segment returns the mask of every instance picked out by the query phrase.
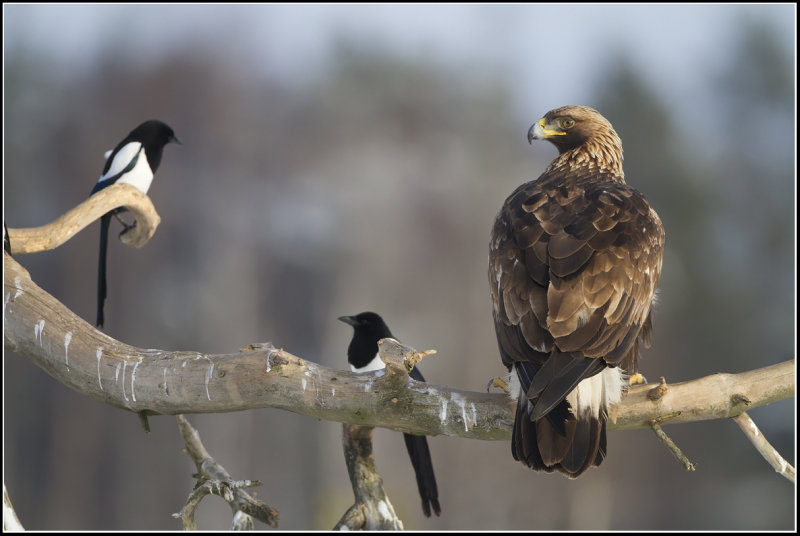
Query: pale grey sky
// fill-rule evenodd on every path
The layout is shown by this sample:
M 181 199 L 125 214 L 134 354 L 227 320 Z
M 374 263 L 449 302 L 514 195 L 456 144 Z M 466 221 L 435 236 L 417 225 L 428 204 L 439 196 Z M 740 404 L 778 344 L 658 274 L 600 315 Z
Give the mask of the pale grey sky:
M 741 20 L 764 20 L 787 44 L 796 42 L 796 8 L 794 4 L 651 4 L 443 5 L 252 5 L 41 5 L 5 4 L 3 17 L 5 55 L 24 47 L 44 52 L 67 72 L 91 64 L 111 41 L 119 49 L 129 48 L 146 61 L 166 49 L 204 43 L 216 46 L 233 61 L 248 63 L 256 73 L 283 78 L 287 84 L 304 81 L 324 70 L 333 43 L 340 37 L 375 49 L 393 51 L 412 57 L 429 57 L 451 69 L 468 69 L 490 77 L 500 75 L 510 77 L 516 106 L 522 109 L 535 103 L 534 113 L 570 102 L 585 102 L 592 94 L 592 86 L 612 51 L 625 50 L 666 100 L 685 102 L 703 82 L 705 74 L 729 58 L 731 38 Z

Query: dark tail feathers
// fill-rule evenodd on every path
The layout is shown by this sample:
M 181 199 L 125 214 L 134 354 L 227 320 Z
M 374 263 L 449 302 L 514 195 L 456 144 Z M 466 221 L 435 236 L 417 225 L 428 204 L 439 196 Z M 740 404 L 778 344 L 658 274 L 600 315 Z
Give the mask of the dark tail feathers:
M 549 472 L 560 471 L 570 478 L 576 478 L 590 467 L 600 465 L 606 454 L 606 417 L 601 413 L 598 419 L 588 415 L 582 415 L 578 419 L 570 410 L 569 403 L 565 400 L 555 404 L 549 412 L 537 420 L 532 420 L 531 415 L 537 400 L 528 400 L 526 392 L 531 380 L 537 371 L 525 370 L 526 363 L 515 363 L 515 369 L 523 365 L 522 370 L 517 370 L 522 386 L 518 400 L 512 436 L 512 453 L 515 459 L 535 470 Z
M 441 510 L 438 500 L 438 491 L 430 454 L 425 436 L 419 436 L 408 434 L 403 434 L 406 445 L 415 473 L 419 492 L 422 502 L 423 511 L 426 517 L 430 517 L 432 508 L 434 513 L 439 517 Z
M 107 213 L 101 217 L 101 223 L 99 253 L 98 278 L 97 313 L 97 319 L 96 326 L 102 328 L 104 323 L 104 303 L 107 293 L 106 270 L 106 262 L 108 239 L 108 232 L 112 213 Z
M 419 436 L 408 434 L 404 434 L 405 443 L 414 469 L 423 510 L 426 517 L 431 517 L 431 508 L 438 517 L 441 511 L 438 499 L 438 491 L 428 444 L 425 436 Z M 418 368 L 414 367 L 409 374 L 414 380 L 425 382 L 424 378 Z

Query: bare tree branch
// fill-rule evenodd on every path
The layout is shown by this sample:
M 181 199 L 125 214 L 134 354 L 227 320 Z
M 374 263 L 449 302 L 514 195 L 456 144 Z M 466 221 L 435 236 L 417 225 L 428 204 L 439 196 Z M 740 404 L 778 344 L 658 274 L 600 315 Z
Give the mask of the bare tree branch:
M 3 483 L 3 532 L 19 531 L 23 531 L 25 530 L 18 518 L 14 509 L 6 488 L 5 483 Z
M 244 489 L 261 485 L 260 481 L 242 480 L 233 480 L 225 468 L 213 459 L 202 444 L 199 434 L 182 415 L 177 415 L 178 425 L 185 443 L 187 452 L 192 458 L 199 472 L 195 476 L 198 481 L 181 512 L 172 515 L 182 520 L 185 530 L 196 530 L 194 514 L 202 498 L 210 494 L 218 495 L 229 504 L 234 514 L 233 529 L 244 528 L 253 529 L 253 517 L 273 527 L 277 527 L 279 515 L 277 511 L 248 494 Z
M 465 391 L 412 380 L 401 368 L 389 365 L 385 370 L 364 374 L 329 369 L 269 345 L 255 346 L 238 353 L 217 355 L 188 351 L 176 352 L 138 348 L 124 344 L 93 328 L 33 282 L 26 271 L 11 256 L 4 255 L 4 348 L 24 356 L 64 385 L 101 402 L 138 413 L 165 414 L 223 412 L 272 407 L 321 419 L 368 426 L 378 426 L 419 435 L 445 435 L 488 440 L 510 440 L 515 402 L 503 394 Z M 787 362 L 739 374 L 716 374 L 688 382 L 671 384 L 667 393 L 655 402 L 647 398 L 651 385 L 633 386 L 612 414 L 609 430 L 648 427 L 652 418 L 663 424 L 732 417 L 748 409 L 794 396 L 794 361 Z
M 733 418 L 733 419 L 764 458 L 777 472 L 793 483 L 795 482 L 795 470 L 793 466 L 786 461 L 766 439 L 746 412 L 744 412 Z
M 132 213 L 137 223 L 120 237 L 124 244 L 139 248 L 146 244 L 153 235 L 161 220 L 156 212 L 149 197 L 135 187 L 128 184 L 114 184 L 98 192 L 56 220 L 44 226 L 33 228 L 17 229 L 9 228 L 8 233 L 12 255 L 34 253 L 54 249 L 61 245 L 102 215 L 116 208 L 125 207 Z
M 685 456 L 681 450 L 666 434 L 658 423 L 654 420 L 651 421 L 650 427 L 661 443 L 668 449 L 684 468 L 687 471 L 695 471 L 695 465 Z
M 345 458 L 355 498 L 355 502 L 346 512 L 333 530 L 403 530 L 403 523 L 398 517 L 384 489 L 382 480 L 376 469 L 372 446 L 372 435 L 375 428 L 348 424 L 343 424 L 343 442 Z

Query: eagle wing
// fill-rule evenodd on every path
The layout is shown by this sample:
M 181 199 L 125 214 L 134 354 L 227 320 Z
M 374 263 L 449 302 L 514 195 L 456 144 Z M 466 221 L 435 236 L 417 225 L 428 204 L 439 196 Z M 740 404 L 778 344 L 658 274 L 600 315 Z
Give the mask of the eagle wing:
M 659 277 L 665 237 L 660 219 L 641 194 L 624 183 L 592 177 L 590 181 L 544 174 L 539 180 L 522 185 L 506 201 L 495 222 L 490 247 L 489 272 L 496 330 L 503 363 L 510 369 L 516 364 L 522 388 L 536 405 L 531 414 L 531 421 L 548 414 L 581 380 L 599 372 L 608 365 L 619 365 L 630 375 L 636 371 L 640 339 L 649 346 L 650 310 Z

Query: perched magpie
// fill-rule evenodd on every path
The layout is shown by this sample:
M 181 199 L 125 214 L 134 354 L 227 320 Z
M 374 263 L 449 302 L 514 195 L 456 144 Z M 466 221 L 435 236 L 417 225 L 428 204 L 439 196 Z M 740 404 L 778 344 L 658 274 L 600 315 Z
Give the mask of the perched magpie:
M 354 328 L 354 334 L 348 348 L 348 361 L 353 372 L 365 372 L 383 369 L 385 365 L 378 354 L 378 341 L 383 338 L 394 338 L 384 321 L 378 314 L 371 312 L 364 312 L 354 316 L 341 316 L 339 320 L 350 325 Z M 438 500 L 438 492 L 433 468 L 429 450 L 425 436 L 420 436 L 409 434 L 404 434 L 405 443 L 414 469 L 425 516 L 430 517 L 432 508 L 436 515 L 440 515 L 440 506 Z M 418 368 L 414 367 L 409 375 L 417 381 L 425 381 Z
M 4 251 L 11 255 L 10 239 L 9 238 L 8 233 L 7 226 L 4 219 Z
M 182 144 L 169 126 L 159 120 L 149 120 L 138 126 L 111 151 L 106 154 L 106 162 L 101 176 L 91 192 L 93 194 L 113 184 L 120 183 L 131 184 L 146 194 L 161 160 L 164 146 L 171 142 Z M 104 323 L 104 302 L 107 294 L 106 277 L 106 258 L 109 226 L 112 214 L 119 219 L 118 213 L 126 209 L 116 209 L 101 216 L 101 228 L 99 258 L 97 312 L 97 326 L 102 327 Z M 130 226 L 120 219 L 126 231 Z
M 8 227 L 6 224 L 6 220 L 3 220 L 3 248 L 5 252 L 11 255 L 11 241 L 8 237 Z

